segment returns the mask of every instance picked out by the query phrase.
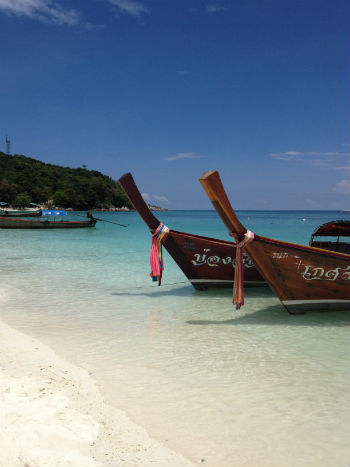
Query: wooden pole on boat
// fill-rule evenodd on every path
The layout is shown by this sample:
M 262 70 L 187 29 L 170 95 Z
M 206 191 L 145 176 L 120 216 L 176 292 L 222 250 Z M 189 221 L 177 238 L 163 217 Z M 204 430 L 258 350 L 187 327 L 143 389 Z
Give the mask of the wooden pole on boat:
M 135 209 L 139 214 L 151 230 L 156 230 L 159 225 L 159 221 L 153 214 L 150 210 L 140 193 L 135 183 L 131 173 L 125 173 L 118 181 L 119 185 L 122 187 Z
M 232 234 L 236 240 L 247 232 L 247 230 L 239 221 L 231 205 L 221 181 L 218 171 L 210 171 L 203 173 L 199 180 L 201 184 L 208 196 L 214 207 L 218 213 L 231 234 Z
M 254 234 L 246 229 L 239 221 L 229 201 L 219 175 L 218 171 L 210 171 L 203 174 L 199 180 L 219 215 L 228 229 L 230 234 L 236 239 L 236 251 L 235 274 L 233 294 L 233 302 L 236 306 L 238 310 L 244 303 L 244 266 L 243 249 L 252 242 L 254 238 Z

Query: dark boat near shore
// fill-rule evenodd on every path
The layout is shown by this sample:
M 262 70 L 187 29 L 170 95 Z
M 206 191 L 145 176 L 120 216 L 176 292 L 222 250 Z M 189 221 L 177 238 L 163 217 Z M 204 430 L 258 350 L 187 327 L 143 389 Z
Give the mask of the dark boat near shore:
M 217 171 L 205 172 L 201 177 L 200 181 L 209 198 L 231 234 L 239 245 L 244 243 L 247 252 L 272 289 L 290 314 L 297 314 L 309 311 L 334 310 L 349 309 L 350 300 L 350 255 L 342 252 L 332 251 L 341 245 L 341 251 L 345 251 L 344 243 L 337 241 L 318 242 L 313 238 L 317 235 L 326 236 L 349 234 L 349 223 L 345 221 L 328 223 L 316 230 L 311 239 L 311 247 L 272 239 L 254 234 L 245 228 L 240 222 L 231 206 Z M 240 304 L 236 297 L 235 303 Z M 346 251 L 349 253 L 349 245 Z
M 38 219 L 13 218 L 5 217 L 0 216 L 0 228 L 13 229 L 32 229 L 73 228 L 79 228 L 94 227 L 97 221 L 91 214 L 88 214 L 89 220 L 78 221 L 66 220 L 51 220 L 46 217 Z
M 40 214 L 40 209 L 32 210 L 25 210 L 5 209 L 0 209 L 0 216 L 3 217 L 38 217 Z
M 233 242 L 208 237 L 172 230 L 170 230 L 163 244 L 166 249 L 191 283 L 196 290 L 204 290 L 210 287 L 232 287 L 234 279 L 236 247 Z M 135 183 L 131 174 L 127 173 L 121 177 L 118 181 L 136 210 L 140 216 L 149 228 L 152 234 L 157 230 L 160 225 L 159 221 L 150 210 L 141 195 Z M 266 283 L 248 256 L 244 256 L 245 286 L 266 286 Z
M 32 207 L 25 207 L 21 209 L 19 208 L 10 208 L 6 202 L 0 202 L 0 216 L 7 217 L 35 217 L 39 216 L 41 211 L 41 207 L 38 205 L 34 203 L 30 203 Z

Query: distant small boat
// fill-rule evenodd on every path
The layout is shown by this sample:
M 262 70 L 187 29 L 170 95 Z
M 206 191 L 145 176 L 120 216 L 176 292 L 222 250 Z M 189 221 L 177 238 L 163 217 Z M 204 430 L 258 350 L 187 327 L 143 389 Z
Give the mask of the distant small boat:
M 329 222 L 325 223 L 318 227 L 312 234 L 311 239 L 309 245 L 314 247 L 342 253 L 350 254 L 350 245 L 349 241 L 344 241 L 344 237 L 345 238 L 349 239 L 350 233 L 350 220 L 336 220 Z M 325 236 L 327 238 L 325 241 Z
M 234 279 L 236 246 L 233 242 L 172 230 L 170 229 L 164 241 L 164 246 L 196 290 L 204 290 L 210 287 L 232 287 Z M 137 187 L 131 174 L 127 173 L 121 177 L 118 181 L 136 210 L 149 228 L 152 234 L 158 229 L 161 224 L 150 210 L 141 195 Z M 251 260 L 246 254 L 243 259 L 245 274 L 244 286 L 266 286 L 267 284 L 260 274 Z
M 13 229 L 35 229 L 68 228 L 77 228 L 94 227 L 97 221 L 89 212 L 86 216 L 90 219 L 86 221 L 58 220 L 54 219 L 50 219 L 45 216 L 62 216 L 64 211 L 42 211 L 43 218 L 32 220 L 33 219 L 17 218 L 12 218 L 0 216 L 0 228 Z
M 331 222 L 319 227 L 313 234 L 311 240 L 311 246 L 306 246 L 273 239 L 254 234 L 245 228 L 238 219 L 228 199 L 219 175 L 217 171 L 203 173 L 200 179 L 201 183 L 213 205 L 231 234 L 235 237 L 238 244 L 243 245 L 259 270 L 290 314 L 297 314 L 313 310 L 337 310 L 344 309 L 349 310 L 350 300 L 350 255 L 343 252 L 345 248 L 343 242 L 331 240 L 319 241 L 315 240 L 316 236 L 330 237 L 346 235 L 349 237 L 349 221 L 339 221 Z M 235 300 L 236 305 L 240 306 L 239 300 Z
M 32 217 L 39 216 L 41 211 L 41 208 L 31 208 L 15 209 L 1 206 L 0 211 L 0 216 L 7 217 Z

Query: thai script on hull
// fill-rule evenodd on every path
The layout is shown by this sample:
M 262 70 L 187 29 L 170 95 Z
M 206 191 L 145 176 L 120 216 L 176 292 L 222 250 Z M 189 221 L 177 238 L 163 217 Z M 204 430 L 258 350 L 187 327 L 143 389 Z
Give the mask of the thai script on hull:
M 303 264 L 301 260 L 297 263 L 294 263 L 298 266 L 297 269 L 301 274 L 304 279 L 309 280 L 325 280 L 329 281 L 344 280 L 350 280 L 350 266 L 343 268 L 339 267 L 332 269 L 327 269 L 324 267 L 315 267 L 311 265 Z
M 226 265 L 231 264 L 234 268 L 236 262 L 235 258 L 228 256 L 223 258 L 217 255 L 210 255 L 210 249 L 204 249 L 202 253 L 195 253 L 191 263 L 195 266 L 200 266 L 207 265 L 211 267 L 218 267 L 221 265 Z M 243 263 L 245 268 L 249 268 L 254 267 L 254 263 L 251 260 L 247 255 L 243 254 Z

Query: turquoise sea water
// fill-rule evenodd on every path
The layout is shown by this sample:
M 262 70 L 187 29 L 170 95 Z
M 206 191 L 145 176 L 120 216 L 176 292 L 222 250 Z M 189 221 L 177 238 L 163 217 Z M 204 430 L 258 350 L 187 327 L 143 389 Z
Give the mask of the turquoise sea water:
M 164 252 L 165 271 L 161 288 L 150 281 L 149 272 L 150 233 L 136 213 L 96 213 L 97 217 L 128 224 L 128 229 L 100 222 L 92 229 L 34 231 L 0 230 L 1 250 L 0 272 L 2 296 L 0 318 L 17 328 L 35 336 L 52 347 L 61 355 L 89 370 L 98 381 L 107 400 L 126 411 L 130 418 L 146 428 L 150 434 L 168 446 L 182 453 L 197 464 L 223 466 L 349 466 L 350 424 L 349 314 L 345 312 L 319 313 L 297 316 L 290 316 L 268 288 L 245 290 L 245 307 L 238 311 L 232 307 L 232 290 L 195 291 L 170 257 Z M 346 214 L 341 212 L 299 211 L 242 211 L 237 213 L 244 225 L 255 233 L 307 245 L 312 231 L 319 225 L 329 220 L 345 218 Z M 157 213 L 157 217 L 171 229 L 228 239 L 227 231 L 214 211 L 171 211 Z

